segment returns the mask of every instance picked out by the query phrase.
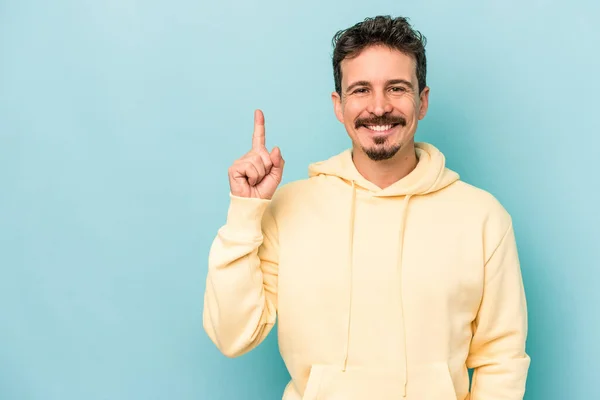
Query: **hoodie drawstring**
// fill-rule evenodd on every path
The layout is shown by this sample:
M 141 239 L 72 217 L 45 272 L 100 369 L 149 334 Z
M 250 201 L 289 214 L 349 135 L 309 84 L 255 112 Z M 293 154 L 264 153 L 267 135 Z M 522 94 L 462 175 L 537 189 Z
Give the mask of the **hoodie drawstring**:
M 348 309 L 347 330 L 347 334 L 345 342 L 344 355 L 342 370 L 344 372 L 346 371 L 348 358 L 351 323 L 352 297 L 353 283 L 353 270 L 354 226 L 355 215 L 356 193 L 355 181 L 352 181 L 352 196 L 350 214 L 349 239 L 349 296 Z
M 404 364 L 403 369 L 403 374 L 402 397 L 406 397 L 407 390 L 406 392 L 408 377 L 407 341 L 407 334 L 404 310 L 404 300 L 403 295 L 404 291 L 402 287 L 403 281 L 403 259 L 404 237 L 405 232 L 406 218 L 408 211 L 408 204 L 411 198 L 411 194 L 407 194 L 404 199 L 401 213 L 400 236 L 398 260 L 400 296 L 400 308 L 402 321 L 403 341 L 403 360 Z

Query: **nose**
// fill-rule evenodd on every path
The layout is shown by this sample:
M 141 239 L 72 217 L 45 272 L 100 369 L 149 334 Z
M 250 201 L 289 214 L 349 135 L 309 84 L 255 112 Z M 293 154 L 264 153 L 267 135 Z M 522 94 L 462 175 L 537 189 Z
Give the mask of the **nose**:
M 389 98 L 385 92 L 378 91 L 373 94 L 372 100 L 368 109 L 369 112 L 377 116 L 381 116 L 385 114 L 393 112 L 393 108 Z

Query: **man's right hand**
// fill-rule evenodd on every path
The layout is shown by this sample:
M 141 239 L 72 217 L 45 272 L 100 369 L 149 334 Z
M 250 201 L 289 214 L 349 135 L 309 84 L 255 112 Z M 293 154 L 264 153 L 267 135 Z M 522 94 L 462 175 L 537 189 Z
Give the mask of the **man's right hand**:
M 265 121 L 262 111 L 256 110 L 254 116 L 254 130 L 252 142 L 252 149 L 242 157 L 234 162 L 230 168 L 228 173 L 231 193 L 236 196 L 241 197 L 267 199 L 271 199 L 282 179 L 284 163 L 280 150 L 277 146 L 269 153 L 265 145 Z

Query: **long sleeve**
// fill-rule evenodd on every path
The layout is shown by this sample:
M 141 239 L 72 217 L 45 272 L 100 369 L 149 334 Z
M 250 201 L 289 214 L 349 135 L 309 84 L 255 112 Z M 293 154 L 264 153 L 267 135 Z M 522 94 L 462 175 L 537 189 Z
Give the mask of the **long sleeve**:
M 525 350 L 527 331 L 527 307 L 513 227 L 511 222 L 485 266 L 485 279 L 483 297 L 478 314 L 473 324 L 474 333 L 469 356 L 467 360 L 467 368 L 474 368 L 470 400 L 523 400 L 530 360 Z
M 277 295 L 278 243 L 276 225 L 271 212 L 272 200 L 266 200 L 236 197 L 230 194 L 230 204 L 225 225 L 220 228 L 210 250 L 204 300 L 203 325 L 209 337 L 221 352 L 229 357 L 237 357 L 251 350 L 260 344 L 270 332 L 276 321 Z

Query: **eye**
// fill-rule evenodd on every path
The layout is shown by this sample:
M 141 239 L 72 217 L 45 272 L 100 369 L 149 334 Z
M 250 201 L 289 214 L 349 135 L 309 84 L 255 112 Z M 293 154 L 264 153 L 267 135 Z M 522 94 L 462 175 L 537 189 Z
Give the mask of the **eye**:
M 352 93 L 356 93 L 361 94 L 365 93 L 369 90 L 366 88 L 359 88 L 355 89 Z
M 405 92 L 406 90 L 406 88 L 402 86 L 395 86 L 390 88 L 391 91 L 397 93 Z

